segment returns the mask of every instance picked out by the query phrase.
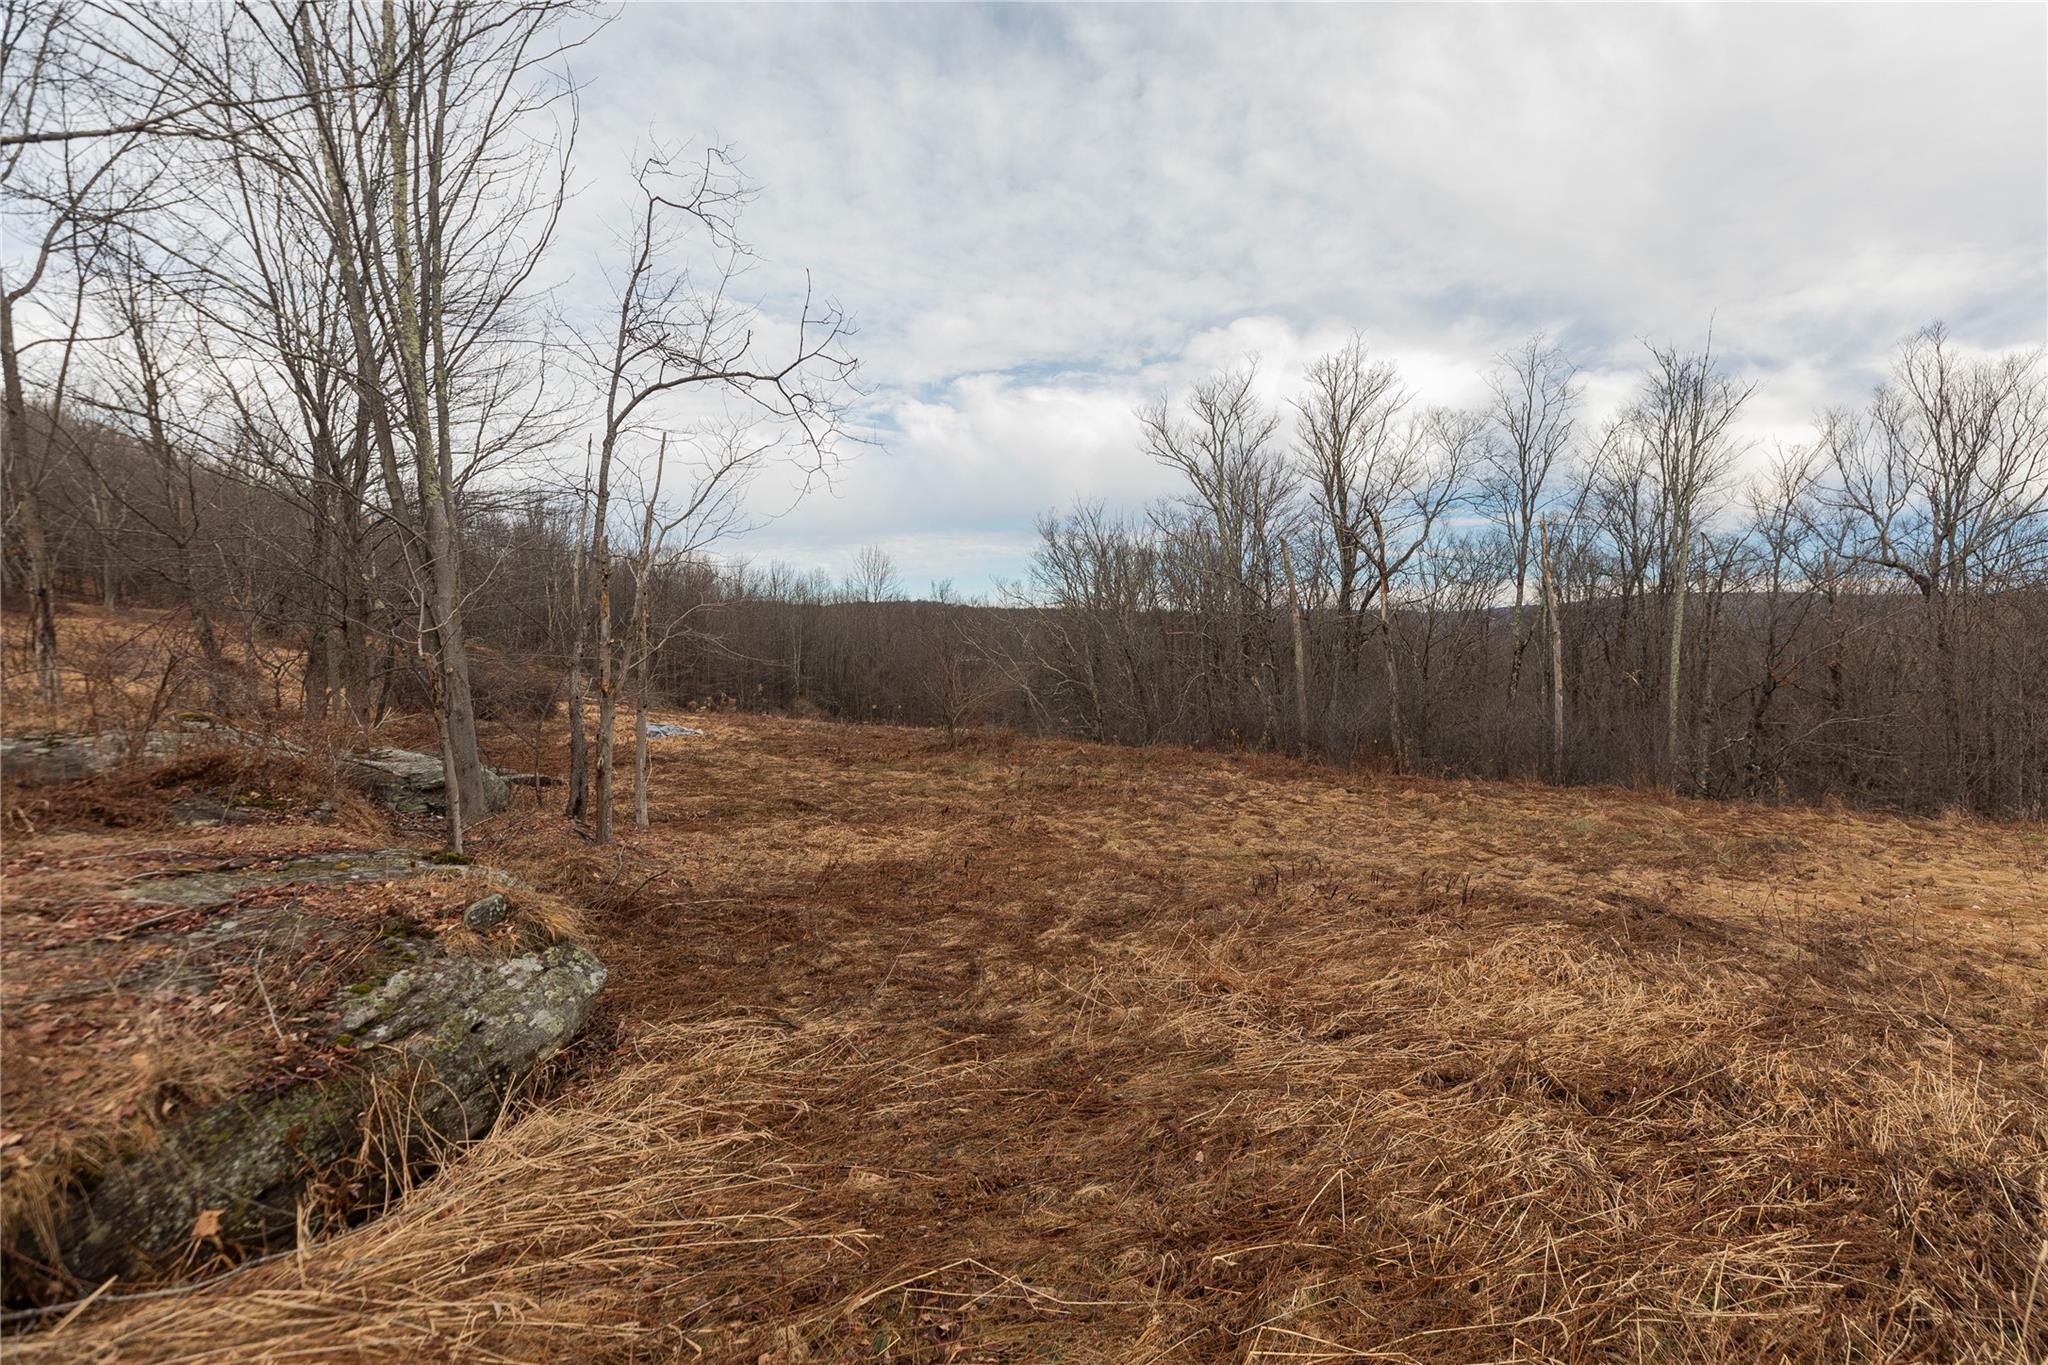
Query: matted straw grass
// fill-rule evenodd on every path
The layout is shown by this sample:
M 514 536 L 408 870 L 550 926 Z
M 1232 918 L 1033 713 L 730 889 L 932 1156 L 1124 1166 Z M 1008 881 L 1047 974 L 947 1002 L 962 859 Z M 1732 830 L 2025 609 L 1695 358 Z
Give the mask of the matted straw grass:
M 586 906 L 615 979 L 599 1026 L 550 1090 L 383 1218 L 217 1284 L 169 1297 L 101 1303 L 14 1348 L 26 1359 L 985 1361 L 1645 1360 L 2034 1361 L 2048 1345 L 2048 845 L 2039 829 L 1678 802 L 1634 793 L 1359 777 L 1278 761 L 983 739 L 948 747 L 919 732 L 692 716 L 710 736 L 660 745 L 652 828 L 599 851 L 532 809 L 478 830 L 472 850 Z

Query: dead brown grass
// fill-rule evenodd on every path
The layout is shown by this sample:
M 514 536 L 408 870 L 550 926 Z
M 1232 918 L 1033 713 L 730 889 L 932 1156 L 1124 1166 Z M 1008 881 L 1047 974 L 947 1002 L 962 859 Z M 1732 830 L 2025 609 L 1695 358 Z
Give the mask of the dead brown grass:
M 0 777 L 0 818 L 8 835 L 18 840 L 69 830 L 129 829 L 163 831 L 179 827 L 192 802 L 204 804 L 207 814 L 238 824 L 320 823 L 372 834 L 391 827 L 389 816 L 322 751 L 276 745 L 194 741 L 196 746 L 167 757 L 141 756 L 80 781 L 51 785 L 23 783 L 10 774 Z
M 528 1106 L 384 1219 L 196 1292 L 95 1306 L 15 1348 L 24 1358 L 891 1361 L 1669 1360 L 2038 1361 L 2048 1345 L 2048 842 L 2041 829 L 1682 802 L 1632 793 L 1357 777 L 1275 761 L 1013 741 L 946 745 L 923 733 L 725 717 L 658 749 L 654 827 L 600 851 L 530 806 L 484 824 L 471 851 L 591 910 L 590 935 L 615 972 L 603 1019 L 542 1104 Z M 505 732 L 508 763 L 531 739 Z
M 57 603 L 62 697 L 53 705 L 39 695 L 28 645 L 25 613 L 15 608 L 0 614 L 0 697 L 9 734 L 62 730 L 139 736 L 181 712 L 237 723 L 295 704 L 298 651 L 263 634 L 239 634 L 237 622 L 216 622 L 222 667 L 207 667 L 188 614 L 181 610 L 128 606 L 113 608 L 62 597 Z

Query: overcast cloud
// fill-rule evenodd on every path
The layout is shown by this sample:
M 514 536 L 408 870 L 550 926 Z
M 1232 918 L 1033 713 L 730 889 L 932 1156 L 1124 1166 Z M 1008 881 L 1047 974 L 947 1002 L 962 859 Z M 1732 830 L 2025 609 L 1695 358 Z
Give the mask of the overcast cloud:
M 1309 358 L 1359 328 L 1429 402 L 1474 401 L 1487 359 L 1536 328 L 1549 329 L 1587 370 L 1595 408 L 1626 395 L 1646 337 L 1698 342 L 1712 317 L 1718 347 L 1762 385 L 1750 422 L 1756 439 L 1797 438 L 1817 408 L 1865 394 L 1901 336 L 1939 316 L 1973 347 L 2041 345 L 2048 332 L 2048 8 L 2040 7 L 724 7 L 631 5 L 574 60 L 585 83 L 579 163 L 588 184 L 564 233 L 573 257 L 601 249 L 607 197 L 637 139 L 732 143 L 763 192 L 745 226 L 764 263 L 749 282 L 774 307 L 806 270 L 856 317 L 867 393 L 857 417 L 873 438 L 825 492 L 731 549 L 841 571 L 861 543 L 882 543 L 914 592 L 943 577 L 972 592 L 1022 575 L 1035 514 L 1089 497 L 1136 509 L 1170 487 L 1137 447 L 1134 405 L 1254 351 L 1279 397 Z M 580 270 L 567 291 L 602 292 L 595 270 Z

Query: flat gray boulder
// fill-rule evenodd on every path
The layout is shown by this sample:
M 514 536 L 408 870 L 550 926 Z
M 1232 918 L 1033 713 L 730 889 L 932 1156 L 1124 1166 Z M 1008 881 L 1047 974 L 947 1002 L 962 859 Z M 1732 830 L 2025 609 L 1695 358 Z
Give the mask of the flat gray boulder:
M 400 812 L 444 816 L 448 810 L 447 791 L 440 757 L 396 748 L 381 748 L 349 754 L 346 760 L 354 772 L 387 805 Z M 494 811 L 506 808 L 511 801 L 511 787 L 504 777 L 487 767 L 484 771 L 487 810 Z
M 137 741 L 123 735 L 58 733 L 0 738 L 0 769 L 13 779 L 29 784 L 50 785 L 74 782 L 133 761 L 170 759 L 203 736 L 181 731 L 148 734 Z
M 285 753 L 300 753 L 299 747 L 275 737 L 267 739 L 223 725 L 193 725 L 182 729 L 153 733 L 137 741 L 124 736 L 58 733 L 0 739 L 0 769 L 24 784 L 50 785 L 74 782 L 134 762 L 163 761 L 193 748 L 268 744 Z M 437 755 L 389 747 L 347 753 L 342 759 L 352 775 L 384 803 L 403 813 L 446 816 L 448 805 L 441 760 Z M 505 809 L 511 802 L 512 785 L 503 774 L 484 768 L 487 813 Z M 224 823 L 196 816 L 188 820 L 180 813 L 181 823 Z

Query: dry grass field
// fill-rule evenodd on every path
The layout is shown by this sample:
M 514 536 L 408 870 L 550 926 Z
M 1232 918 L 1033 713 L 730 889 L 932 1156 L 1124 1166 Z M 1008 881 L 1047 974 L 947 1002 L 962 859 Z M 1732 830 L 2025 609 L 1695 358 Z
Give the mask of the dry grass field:
M 613 979 L 594 1030 L 489 1137 L 378 1220 L 193 1291 L 102 1300 L 11 1345 L 22 1360 L 1209 1361 L 2039 1361 L 2048 1351 L 2048 846 L 2041 828 L 1677 801 L 1639 793 L 1375 777 L 1269 758 L 1148 751 L 719 715 L 686 717 L 709 734 L 657 743 L 652 826 L 599 850 L 531 796 L 474 832 L 471 851 L 580 906 Z M 145 810 L 112 832 L 50 807 L 31 836 L 10 825 L 10 860 L 162 847 Z M 176 834 L 191 857 L 241 841 L 429 845 L 433 830 L 283 826 Z M 501 731 L 496 757 L 531 770 L 532 738 Z

